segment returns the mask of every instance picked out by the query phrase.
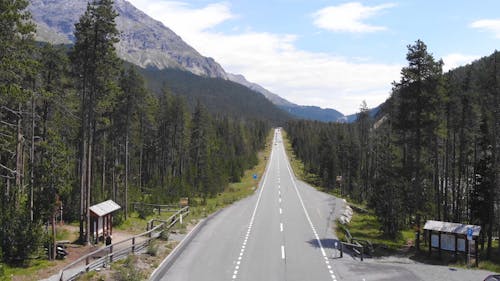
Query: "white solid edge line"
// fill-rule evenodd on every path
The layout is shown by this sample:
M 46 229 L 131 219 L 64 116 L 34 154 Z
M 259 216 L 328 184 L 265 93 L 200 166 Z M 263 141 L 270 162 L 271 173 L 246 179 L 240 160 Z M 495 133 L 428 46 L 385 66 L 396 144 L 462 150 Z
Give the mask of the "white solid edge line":
M 176 253 L 187 240 L 194 232 L 206 218 L 204 219 L 199 221 L 196 225 L 182 240 L 164 259 L 160 265 L 151 273 L 150 278 L 155 275 L 158 270 L 162 268 L 165 263 L 166 263 L 170 256 Z
M 287 169 L 291 177 L 292 183 L 303 209 L 305 214 L 308 221 L 319 246 L 321 250 L 323 257 L 326 258 L 326 253 L 324 249 L 320 239 L 311 220 L 307 210 L 305 207 L 303 200 L 298 190 L 297 186 L 295 182 L 294 176 L 291 171 L 289 165 L 288 159 L 286 158 L 287 159 L 286 164 Z

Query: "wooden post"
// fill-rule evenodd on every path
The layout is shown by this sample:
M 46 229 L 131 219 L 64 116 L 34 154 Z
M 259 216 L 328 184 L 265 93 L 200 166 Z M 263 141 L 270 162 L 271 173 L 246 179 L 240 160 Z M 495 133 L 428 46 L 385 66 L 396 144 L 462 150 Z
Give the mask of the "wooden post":
M 455 234 L 455 258 L 457 258 L 458 254 L 458 236 L 459 235 Z
M 468 257 L 469 253 L 469 244 L 470 242 L 467 238 L 465 241 L 465 250 L 467 261 L 468 263 L 469 261 Z M 469 264 L 466 265 L 469 266 Z
M 429 249 L 428 255 L 429 257 L 431 256 L 432 248 L 432 230 L 428 230 L 429 236 L 429 247 L 428 245 Z
M 110 262 L 113 262 L 113 244 L 111 244 L 109 250 L 110 248 Z
M 475 255 L 476 260 L 475 262 L 477 268 L 479 264 L 479 260 L 478 245 L 477 240 L 476 238 L 474 245 L 475 243 Z
M 441 240 L 441 232 L 438 232 L 438 240 L 439 238 L 438 243 L 438 253 L 440 259 L 441 257 L 441 247 L 442 249 Z
M 132 253 L 135 253 L 135 237 L 132 237 Z

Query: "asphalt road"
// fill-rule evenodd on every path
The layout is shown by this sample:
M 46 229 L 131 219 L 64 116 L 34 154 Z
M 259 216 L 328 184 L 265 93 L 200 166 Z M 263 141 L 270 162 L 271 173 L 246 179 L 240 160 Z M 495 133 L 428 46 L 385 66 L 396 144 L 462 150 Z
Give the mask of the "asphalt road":
M 158 280 L 180 281 L 223 280 L 247 280 L 251 281 L 278 280 L 296 281 L 316 280 L 320 281 L 345 280 L 482 280 L 487 272 L 456 269 L 393 261 L 368 260 L 363 261 L 345 254 L 341 260 L 333 246 L 337 241 L 331 226 L 344 208 L 344 202 L 330 195 L 320 192 L 306 184 L 296 180 L 290 167 L 284 148 L 280 131 L 276 130 L 270 160 L 265 174 L 255 194 L 224 209 L 206 221 L 167 270 L 160 270 L 163 274 Z

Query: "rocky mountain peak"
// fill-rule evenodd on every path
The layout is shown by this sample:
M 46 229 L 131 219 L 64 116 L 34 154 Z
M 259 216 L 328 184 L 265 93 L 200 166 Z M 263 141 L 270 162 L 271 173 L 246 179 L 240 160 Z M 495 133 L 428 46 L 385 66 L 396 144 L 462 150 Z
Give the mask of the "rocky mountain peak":
M 160 22 L 153 19 L 125 0 L 115 0 L 115 8 L 119 15 L 116 20 L 118 30 L 121 32 L 120 41 L 117 46 L 118 55 L 125 60 L 142 67 L 155 67 L 159 69 L 168 68 L 176 68 L 189 71 L 197 75 L 215 78 L 227 79 L 227 75 L 222 67 L 211 58 L 204 57 L 193 48 L 186 43 L 176 34 Z M 70 43 L 74 41 L 74 25 L 85 11 L 88 0 L 31 0 L 29 8 L 37 25 L 37 36 L 39 40 L 57 43 Z

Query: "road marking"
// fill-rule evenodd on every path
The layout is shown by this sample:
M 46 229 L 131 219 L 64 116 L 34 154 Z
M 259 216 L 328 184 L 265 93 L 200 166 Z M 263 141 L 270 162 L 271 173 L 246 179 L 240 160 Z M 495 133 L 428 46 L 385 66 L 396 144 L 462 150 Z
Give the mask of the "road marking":
M 255 206 L 249 223 L 248 225 L 248 229 L 243 242 L 239 256 L 237 258 L 236 263 L 232 277 L 233 280 L 236 280 L 238 276 L 237 274 L 244 254 L 245 248 L 246 245 L 252 229 L 255 218 L 256 213 L 261 200 L 264 188 L 267 180 L 267 176 L 269 172 L 274 154 L 274 149 L 272 149 L 271 154 L 269 158 L 269 163 L 263 178 L 261 186 Z
M 279 208 L 279 212 L 281 216 L 282 213 L 282 208 Z
M 304 212 L 308 221 L 312 231 L 319 246 L 326 265 L 328 266 L 328 258 L 324 249 L 322 243 L 309 215 L 299 191 L 298 190 L 295 180 L 290 168 L 288 160 L 286 162 L 286 166 L 292 181 L 295 190 L 300 202 Z M 329 269 L 327 269 L 333 281 L 337 280 L 335 275 L 333 271 Z
M 281 255 L 282 259 L 285 259 L 285 249 L 283 245 L 281 247 Z
M 283 223 L 280 223 L 280 232 L 283 232 Z
M 278 200 L 280 204 L 282 201 L 282 199 L 280 198 Z

